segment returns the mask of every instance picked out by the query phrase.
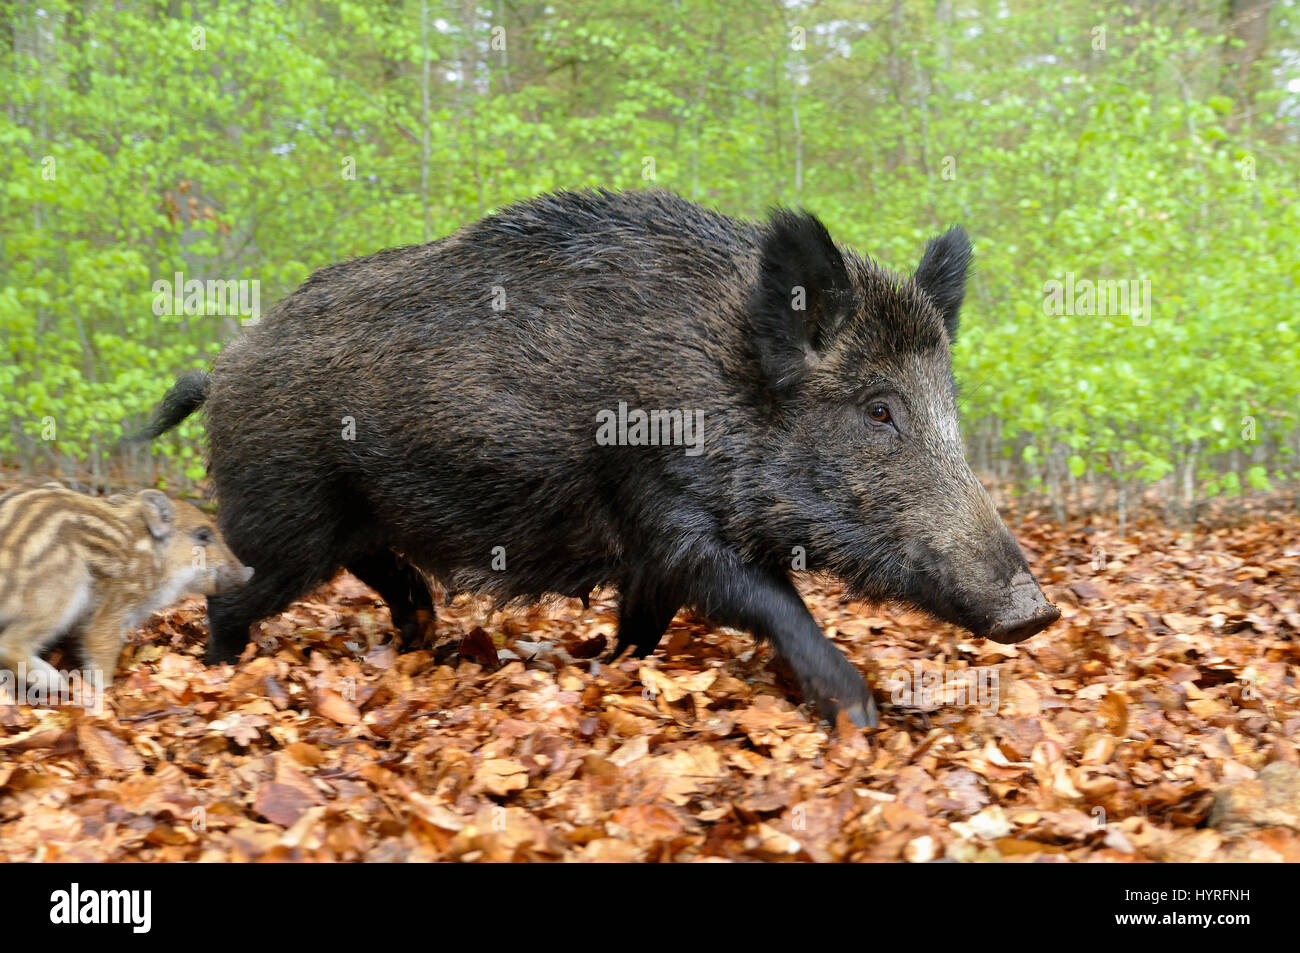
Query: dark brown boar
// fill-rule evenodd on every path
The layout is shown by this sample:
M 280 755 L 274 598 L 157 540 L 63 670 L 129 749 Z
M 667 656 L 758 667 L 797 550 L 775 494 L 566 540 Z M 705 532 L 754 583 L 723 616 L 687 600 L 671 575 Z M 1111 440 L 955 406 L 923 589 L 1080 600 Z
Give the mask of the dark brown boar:
M 913 277 L 896 275 L 836 243 L 813 215 L 780 210 L 761 226 L 719 214 L 662 191 L 557 193 L 512 206 L 431 244 L 395 249 L 322 269 L 219 355 L 210 375 L 187 374 L 170 390 L 143 437 L 160 433 L 206 402 L 210 471 L 219 496 L 221 528 L 237 556 L 257 570 L 247 588 L 209 598 L 212 661 L 234 659 L 247 642 L 250 627 L 344 566 L 377 589 L 401 627 L 432 603 L 421 570 L 454 589 L 486 594 L 501 602 L 615 586 L 620 591 L 620 645 L 650 653 L 682 605 L 771 641 L 824 716 L 875 725 L 875 703 L 860 674 L 823 635 L 789 580 L 792 567 L 835 575 L 862 598 L 913 605 L 995 641 L 1019 642 L 1058 618 L 963 455 L 950 361 L 971 250 L 964 232 L 955 228 L 930 242 Z

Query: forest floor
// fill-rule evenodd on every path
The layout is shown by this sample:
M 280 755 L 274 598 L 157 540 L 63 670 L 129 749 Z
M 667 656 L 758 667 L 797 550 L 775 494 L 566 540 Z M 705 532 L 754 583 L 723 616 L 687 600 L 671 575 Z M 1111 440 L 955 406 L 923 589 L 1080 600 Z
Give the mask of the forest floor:
M 432 649 L 400 653 L 383 604 L 355 578 L 343 575 L 267 623 L 239 665 L 205 668 L 203 602 L 195 598 L 156 616 L 132 638 L 102 711 L 0 705 L 0 860 L 937 860 L 1300 860 L 1300 687 L 1300 516 L 1290 513 L 1192 533 L 1146 521 L 1122 540 L 1079 521 L 1066 529 L 1033 514 L 1012 526 L 1063 620 L 1021 645 L 998 646 L 922 616 L 849 602 L 833 583 L 804 585 L 811 609 L 829 636 L 872 681 L 882 704 L 881 728 L 873 733 L 826 725 L 803 707 L 787 670 L 750 637 L 680 614 L 654 657 L 611 664 L 594 658 L 612 644 L 616 615 L 613 593 L 496 614 L 466 595 L 439 610 Z

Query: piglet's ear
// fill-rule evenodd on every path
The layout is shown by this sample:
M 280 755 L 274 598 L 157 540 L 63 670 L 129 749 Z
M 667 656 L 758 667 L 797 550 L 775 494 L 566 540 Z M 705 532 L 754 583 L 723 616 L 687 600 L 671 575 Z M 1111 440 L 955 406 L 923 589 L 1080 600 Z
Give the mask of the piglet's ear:
M 799 383 L 853 306 L 854 294 L 844 259 L 821 221 L 807 212 L 775 210 L 762 233 L 759 275 L 750 303 L 762 371 L 775 389 L 784 389 Z
M 972 255 L 971 243 L 965 231 L 960 227 L 955 226 L 928 243 L 915 274 L 915 283 L 932 298 L 942 317 L 950 342 L 954 342 L 958 328 L 960 308 L 963 300 L 968 271 Z
M 174 505 L 162 492 L 151 489 L 141 490 L 137 495 L 145 521 L 152 536 L 160 541 L 171 535 L 176 515 Z

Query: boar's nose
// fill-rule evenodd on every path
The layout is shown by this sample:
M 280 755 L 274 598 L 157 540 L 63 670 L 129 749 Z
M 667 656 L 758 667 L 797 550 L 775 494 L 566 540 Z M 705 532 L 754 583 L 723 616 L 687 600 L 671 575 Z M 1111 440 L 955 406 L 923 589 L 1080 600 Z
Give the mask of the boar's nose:
M 1024 641 L 1059 619 L 1061 611 L 1053 605 L 1045 603 L 1028 616 L 1014 621 L 997 621 L 985 636 L 996 642 L 1008 644 Z
M 1024 641 L 1056 621 L 1060 618 L 1060 609 L 1047 602 L 1036 582 L 1028 573 L 1020 573 L 1012 581 L 1008 599 L 1002 612 L 998 613 L 989 629 L 981 635 L 996 642 L 1008 644 Z

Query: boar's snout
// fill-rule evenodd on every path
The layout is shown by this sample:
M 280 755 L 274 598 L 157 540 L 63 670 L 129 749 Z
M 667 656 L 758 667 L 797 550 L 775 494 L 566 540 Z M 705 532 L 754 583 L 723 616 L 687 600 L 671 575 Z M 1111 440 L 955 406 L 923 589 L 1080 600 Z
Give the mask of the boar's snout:
M 1008 644 L 1024 641 L 1061 618 L 1059 609 L 1047 601 L 1033 577 L 1024 571 L 1013 578 L 1003 608 L 995 615 L 991 624 L 986 631 L 975 633 L 996 642 Z
M 905 564 L 917 568 L 912 577 L 915 588 L 908 601 L 948 622 L 962 626 L 976 636 L 1005 644 L 1022 642 L 1060 619 L 1060 610 L 1048 602 L 1019 547 L 989 501 L 977 509 L 971 521 L 981 529 L 949 538 L 943 548 L 929 543 L 913 544 Z

